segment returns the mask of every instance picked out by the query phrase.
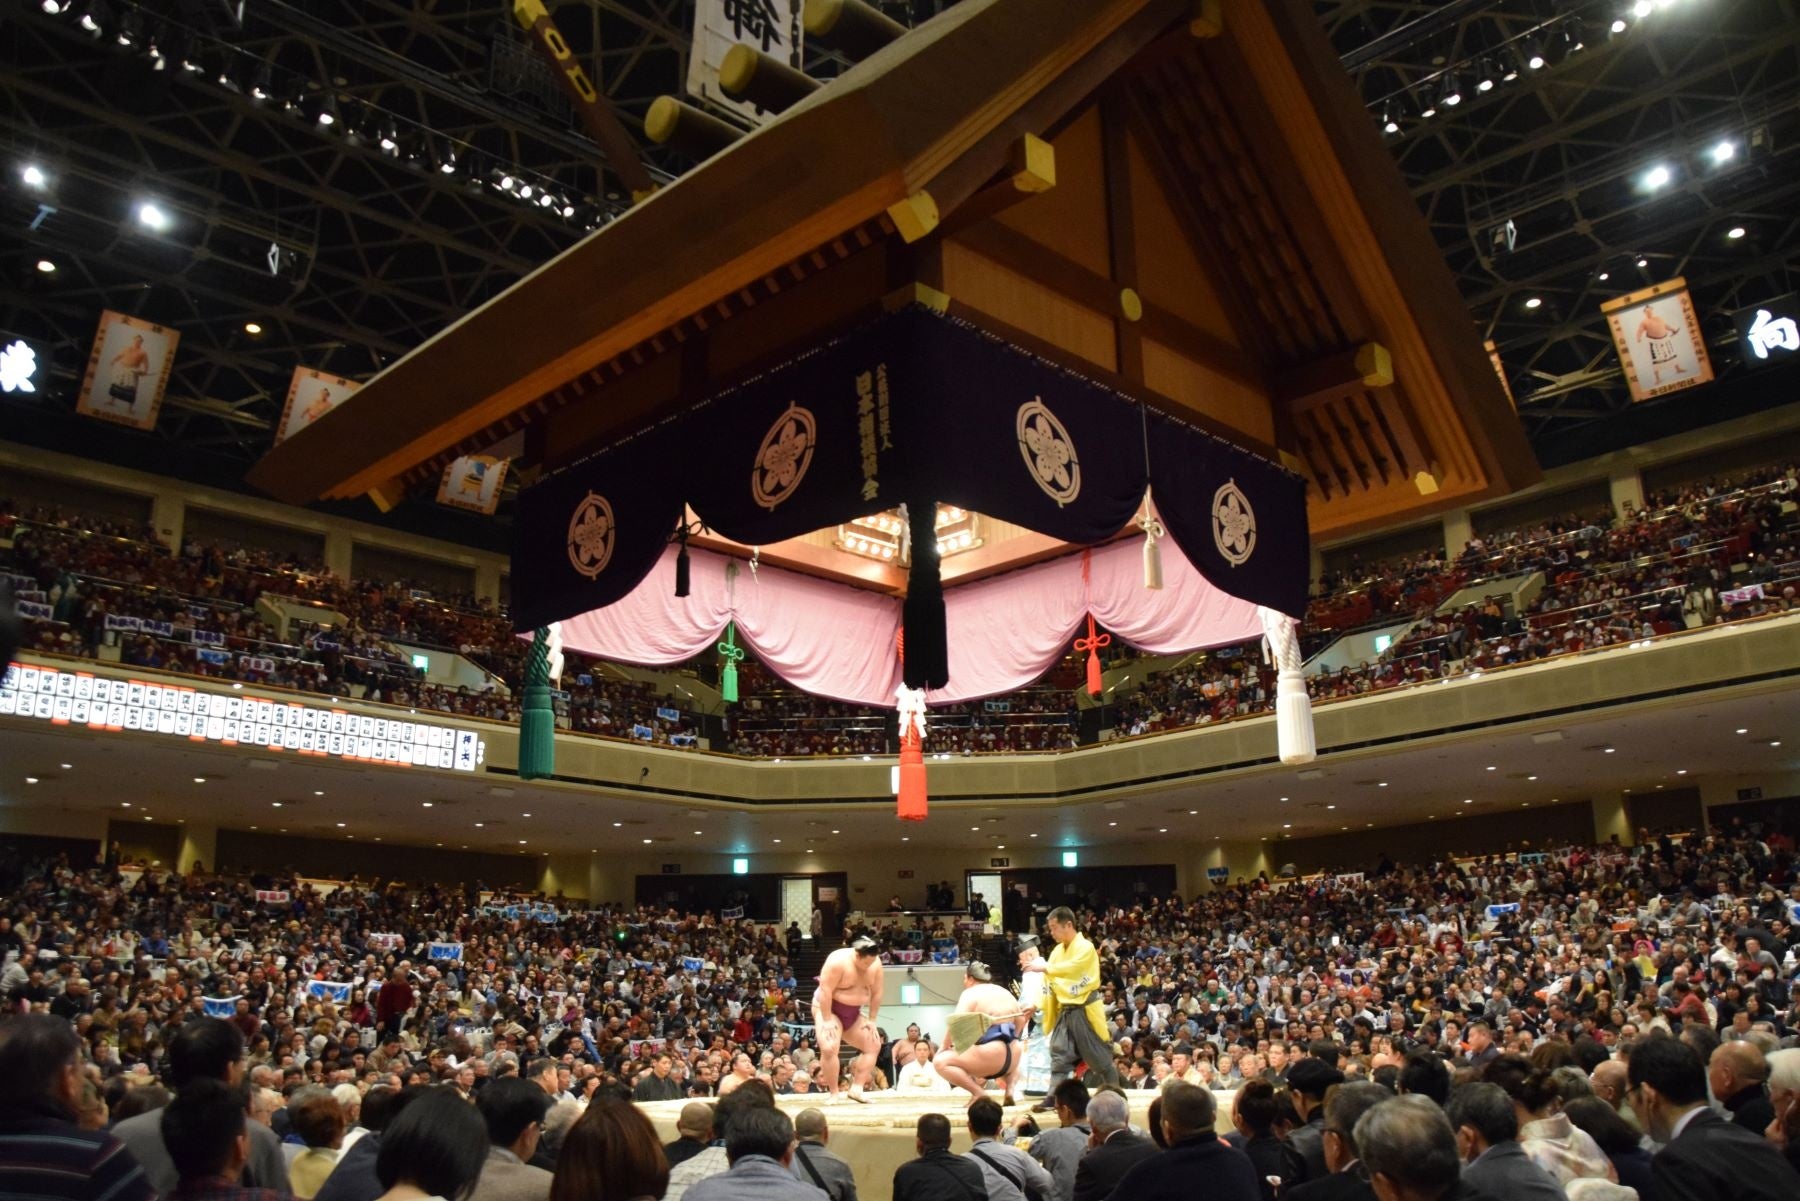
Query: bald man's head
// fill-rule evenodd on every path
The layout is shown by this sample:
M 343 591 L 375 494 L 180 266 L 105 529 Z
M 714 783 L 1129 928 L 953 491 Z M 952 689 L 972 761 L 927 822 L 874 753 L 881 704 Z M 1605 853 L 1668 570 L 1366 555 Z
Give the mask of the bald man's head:
M 698 1139 L 704 1139 L 710 1136 L 713 1126 L 713 1107 L 705 1102 L 693 1101 L 683 1107 L 676 1125 L 677 1131 L 680 1135 Z
M 1622 1060 L 1609 1059 L 1595 1066 L 1589 1077 L 1590 1084 L 1596 1096 L 1615 1109 L 1619 1109 L 1623 1103 L 1628 1086 L 1628 1067 Z
M 1766 1082 L 1769 1072 L 1765 1055 L 1753 1042 L 1735 1041 L 1721 1044 L 1713 1051 L 1709 1061 L 1708 1075 L 1713 1094 L 1723 1101 L 1746 1089 L 1759 1088 Z

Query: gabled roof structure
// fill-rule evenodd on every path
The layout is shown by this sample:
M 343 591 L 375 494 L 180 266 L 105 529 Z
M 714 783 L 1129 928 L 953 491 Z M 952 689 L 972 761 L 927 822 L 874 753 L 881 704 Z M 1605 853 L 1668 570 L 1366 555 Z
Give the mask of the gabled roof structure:
M 287 501 L 397 494 L 434 482 L 450 459 L 506 443 L 528 466 L 555 469 L 863 322 L 899 297 L 923 301 L 1283 463 L 1305 477 L 1313 538 L 1336 537 L 1515 490 L 1539 471 L 1425 225 L 1304 2 L 1289 0 L 966 0 L 866 59 L 391 366 L 348 402 L 275 449 L 251 472 L 251 481 Z

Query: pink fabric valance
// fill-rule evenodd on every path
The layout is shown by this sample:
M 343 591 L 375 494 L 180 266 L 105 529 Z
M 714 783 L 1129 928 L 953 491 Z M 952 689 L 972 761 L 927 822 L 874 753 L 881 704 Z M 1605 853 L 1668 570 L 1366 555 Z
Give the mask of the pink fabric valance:
M 672 546 L 640 585 L 619 602 L 561 622 L 564 648 L 621 662 L 660 667 L 687 661 L 715 646 L 730 621 L 736 620 L 740 638 L 771 671 L 807 693 L 863 705 L 892 707 L 901 677 L 894 651 L 902 605 L 894 598 L 768 566 L 752 573 L 743 562 L 703 551 L 691 552 L 690 596 L 674 596 L 676 550 Z M 931 704 L 955 703 L 1014 692 L 1037 680 L 1070 649 L 1071 640 L 1090 610 L 1101 625 L 1148 654 L 1175 654 L 1259 638 L 1264 632 L 1257 606 L 1215 588 L 1173 547 L 1163 544 L 1164 586 L 1156 591 L 1143 586 L 1141 542 L 1126 539 L 1086 553 L 1078 554 L 946 590 L 950 674 L 945 687 L 929 694 Z

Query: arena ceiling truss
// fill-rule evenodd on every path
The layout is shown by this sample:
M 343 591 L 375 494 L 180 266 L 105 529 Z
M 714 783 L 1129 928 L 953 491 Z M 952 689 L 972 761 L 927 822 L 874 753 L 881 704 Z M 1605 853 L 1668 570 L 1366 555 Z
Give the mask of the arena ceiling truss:
M 48 5 L 22 0 L 0 31 L 0 220 L 6 228 L 0 332 L 33 341 L 48 361 L 39 393 L 4 398 L 9 436 L 213 483 L 234 483 L 267 448 L 295 365 L 365 378 L 624 210 L 630 197 L 499 0 L 184 0 Z M 1727 311 L 1792 290 L 1800 236 L 1800 0 L 1653 0 L 1641 18 L 1630 0 L 1314 0 L 1317 13 L 1386 139 L 1463 292 L 1480 335 L 1494 342 L 1529 435 L 1547 462 L 1645 436 L 1618 371 L 1598 305 L 1610 296 L 1678 273 L 1688 278 L 1716 349 L 1732 339 Z M 655 181 L 675 180 L 691 163 L 643 136 L 643 115 L 658 95 L 682 94 L 694 0 L 569 0 L 548 5 L 572 49 L 599 83 Z M 158 429 L 147 436 L 94 428 L 70 412 L 102 307 L 181 327 L 183 343 Z M 940 0 L 879 5 L 904 24 L 932 16 Z M 146 230 L 133 214 L 148 199 L 172 215 L 165 231 Z M 1670 186 L 1651 194 L 1643 172 L 1660 161 L 1677 166 Z M 1726 388 L 1743 374 L 1728 344 L 1714 359 Z M 826 79 L 844 64 L 815 50 L 806 69 Z M 33 188 L 20 175 L 26 163 L 41 163 L 48 183 Z M 1736 146 L 1727 163 L 1706 157 L 1722 139 Z M 1441 103 L 1453 81 L 1462 102 Z

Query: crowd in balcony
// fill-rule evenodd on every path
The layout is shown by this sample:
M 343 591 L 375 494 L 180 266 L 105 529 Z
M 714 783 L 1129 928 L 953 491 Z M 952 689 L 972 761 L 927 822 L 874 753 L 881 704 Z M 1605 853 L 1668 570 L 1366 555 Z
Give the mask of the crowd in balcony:
M 244 681 L 503 721 L 516 721 L 526 648 L 496 605 L 410 580 L 345 580 L 298 554 L 191 538 L 173 555 L 143 526 L 0 501 L 0 566 L 24 596 L 28 647 L 44 651 L 117 660 L 131 666 Z M 1324 578 L 1306 616 L 1306 646 L 1316 651 L 1346 633 L 1384 624 L 1407 627 L 1373 657 L 1313 674 L 1314 700 L 1326 701 L 1655 637 L 1681 629 L 1791 610 L 1800 578 L 1794 467 L 1767 467 L 1648 496 L 1644 507 L 1619 516 L 1579 511 L 1516 530 L 1483 532 L 1452 558 L 1422 552 L 1391 562 L 1351 565 Z M 571 656 L 558 697 L 562 725 L 576 732 L 776 758 L 883 754 L 893 752 L 892 712 L 807 695 L 748 657 L 739 665 L 739 701 L 710 726 L 700 718 L 702 687 L 717 685 L 718 664 L 709 659 L 653 676 Z M 1257 645 L 1216 649 L 1118 686 L 1098 727 L 1140 734 L 1224 721 L 1270 710 L 1275 680 Z M 1033 686 L 1007 696 L 932 709 L 930 735 L 932 753 L 1048 752 L 1069 749 L 1081 741 L 1081 663 L 1071 655 Z M 398 645 L 454 650 L 490 674 L 486 688 L 425 680 Z M 283 637 L 259 616 L 257 600 L 282 597 L 301 611 Z M 1438 611 L 1445 598 L 1488 585 L 1495 591 L 1453 611 Z M 1116 642 L 1108 664 L 1120 669 L 1132 663 L 1130 648 Z

